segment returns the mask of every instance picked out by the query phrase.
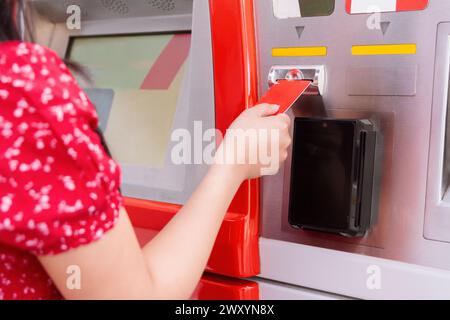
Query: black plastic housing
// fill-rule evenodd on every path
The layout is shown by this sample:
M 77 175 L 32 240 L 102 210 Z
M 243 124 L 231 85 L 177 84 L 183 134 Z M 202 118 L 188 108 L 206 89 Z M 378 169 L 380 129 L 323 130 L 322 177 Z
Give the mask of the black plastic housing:
M 375 221 L 378 209 L 378 183 L 379 170 L 376 164 L 377 140 L 377 132 L 373 123 L 369 120 L 347 120 L 304 118 L 295 118 L 294 139 L 292 156 L 291 183 L 289 207 L 289 223 L 295 227 L 305 229 L 339 234 L 352 237 L 364 235 Z

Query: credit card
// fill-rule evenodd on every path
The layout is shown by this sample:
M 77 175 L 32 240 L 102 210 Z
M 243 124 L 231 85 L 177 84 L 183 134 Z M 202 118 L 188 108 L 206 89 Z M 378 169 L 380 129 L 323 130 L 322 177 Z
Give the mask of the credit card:
M 261 99 L 258 104 L 268 103 L 266 104 L 275 104 L 280 106 L 278 113 L 279 114 L 287 112 L 294 104 L 305 92 L 310 85 L 312 81 L 302 80 L 295 80 L 291 81 L 287 80 L 280 80 L 277 84 L 273 85 Z

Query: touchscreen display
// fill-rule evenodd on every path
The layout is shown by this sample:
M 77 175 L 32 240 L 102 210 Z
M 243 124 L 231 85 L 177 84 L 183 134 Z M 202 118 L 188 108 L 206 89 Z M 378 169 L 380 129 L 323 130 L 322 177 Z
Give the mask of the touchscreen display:
M 185 72 L 190 45 L 191 36 L 188 32 L 179 34 L 163 34 L 83 37 L 72 39 L 68 56 L 72 60 L 81 64 L 90 73 L 94 86 L 88 93 L 98 109 L 101 125 L 112 154 L 122 165 L 142 166 L 153 168 L 163 167 L 168 150 L 173 122 Z

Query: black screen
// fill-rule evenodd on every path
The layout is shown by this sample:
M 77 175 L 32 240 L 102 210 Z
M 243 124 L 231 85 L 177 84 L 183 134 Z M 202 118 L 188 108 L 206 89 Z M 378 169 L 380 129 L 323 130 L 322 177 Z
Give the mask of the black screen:
M 317 227 L 321 229 L 344 230 L 348 229 L 349 223 L 349 218 L 352 208 L 352 175 L 355 129 L 355 121 L 315 120 L 296 118 L 295 125 L 291 185 L 291 194 L 289 219 L 291 224 L 307 227 Z

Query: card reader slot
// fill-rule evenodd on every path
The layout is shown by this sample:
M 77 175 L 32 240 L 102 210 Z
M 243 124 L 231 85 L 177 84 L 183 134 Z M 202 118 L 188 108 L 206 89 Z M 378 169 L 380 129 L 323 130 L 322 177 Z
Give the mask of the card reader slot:
M 376 147 L 376 128 L 369 120 L 304 118 L 296 116 L 295 120 L 290 192 L 288 222 L 298 228 L 338 234 L 351 237 L 359 237 L 364 235 L 370 228 L 376 208 L 377 195 L 373 188 L 375 175 L 374 158 Z
M 357 228 L 361 227 L 361 222 L 362 204 L 364 180 L 365 164 L 365 155 L 367 136 L 367 132 L 363 130 L 360 134 L 359 150 L 358 155 L 359 155 L 358 160 L 358 165 L 357 169 L 358 173 L 357 178 L 358 176 L 357 187 L 357 203 L 355 207 L 355 227 Z

